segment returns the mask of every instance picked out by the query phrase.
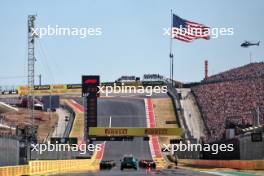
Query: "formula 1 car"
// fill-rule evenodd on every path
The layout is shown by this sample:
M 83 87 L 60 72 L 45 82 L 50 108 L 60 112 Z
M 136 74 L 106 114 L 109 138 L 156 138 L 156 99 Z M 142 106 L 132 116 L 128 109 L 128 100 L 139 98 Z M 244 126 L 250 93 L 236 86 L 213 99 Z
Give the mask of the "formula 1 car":
M 127 156 L 126 154 L 121 161 L 121 168 L 119 169 L 123 170 L 125 168 L 132 168 L 136 170 L 137 170 L 137 159 L 131 155 Z
M 151 168 L 156 169 L 156 163 L 152 160 L 140 160 L 139 163 L 139 167 L 144 168 Z
M 111 168 L 115 167 L 116 164 L 115 164 L 114 160 L 105 160 L 100 162 L 100 167 L 99 165 L 100 169 L 100 170 L 109 169 L 113 169 Z

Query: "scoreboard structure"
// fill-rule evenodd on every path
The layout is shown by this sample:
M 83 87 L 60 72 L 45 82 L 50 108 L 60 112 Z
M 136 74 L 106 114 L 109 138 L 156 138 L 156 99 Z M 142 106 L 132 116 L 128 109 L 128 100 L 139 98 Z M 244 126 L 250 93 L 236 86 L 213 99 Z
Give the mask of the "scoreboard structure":
M 89 135 L 88 137 L 89 131 L 89 127 L 97 127 L 97 100 L 99 88 L 98 87 L 100 84 L 100 77 L 97 75 L 86 75 L 82 76 L 82 94 L 84 106 L 84 137 L 85 141 L 89 140 Z

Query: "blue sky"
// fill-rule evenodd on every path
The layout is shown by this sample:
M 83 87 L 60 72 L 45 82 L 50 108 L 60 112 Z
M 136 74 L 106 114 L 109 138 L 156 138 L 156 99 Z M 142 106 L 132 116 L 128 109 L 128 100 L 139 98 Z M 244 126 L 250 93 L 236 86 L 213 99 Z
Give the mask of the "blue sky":
M 59 25 L 61 27 L 102 27 L 102 35 L 89 37 L 82 39 L 78 37 L 52 36 L 37 39 L 36 50 L 36 75 L 42 74 L 44 84 L 67 83 L 80 83 L 82 74 L 100 74 L 103 81 L 113 81 L 122 75 L 132 75 L 141 76 L 145 73 L 159 73 L 169 77 L 169 36 L 163 36 L 163 28 L 170 27 L 170 8 L 176 14 L 183 18 L 193 21 L 202 23 L 210 27 L 217 27 L 234 28 L 234 36 L 223 36 L 217 39 L 205 40 L 197 40 L 189 44 L 177 40 L 173 40 L 173 50 L 175 58 L 175 79 L 185 82 L 198 81 L 202 79 L 204 75 L 203 65 L 206 58 L 209 62 L 209 75 L 249 63 L 249 52 L 252 52 L 252 61 L 264 61 L 263 41 L 264 13 L 264 1 L 258 0 L 247 1 L 229 0 L 216 1 L 204 0 L 197 1 L 159 0 L 128 0 L 124 1 L 118 0 L 84 0 L 66 1 L 58 0 L 34 1 L 6 0 L 0 2 L 0 57 L 1 61 L 0 74 L 0 85 L 17 85 L 26 83 L 27 68 L 27 14 L 37 14 L 36 27 L 42 27 Z M 252 41 L 262 41 L 260 47 L 241 48 L 240 44 L 246 39 Z

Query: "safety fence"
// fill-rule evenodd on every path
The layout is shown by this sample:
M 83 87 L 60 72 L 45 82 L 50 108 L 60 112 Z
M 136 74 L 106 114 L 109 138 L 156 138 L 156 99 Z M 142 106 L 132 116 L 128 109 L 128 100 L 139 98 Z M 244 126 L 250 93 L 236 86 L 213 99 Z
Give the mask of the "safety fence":
M 264 160 L 194 160 L 182 159 L 178 161 L 180 162 L 179 163 L 186 165 L 196 166 L 200 166 L 205 167 L 203 166 L 209 167 L 226 168 L 230 168 L 242 170 L 264 170 Z
M 15 165 L 17 165 L 19 162 L 19 140 L 17 138 L 10 136 L 0 136 L 0 166 Z
M 97 160 L 87 159 L 79 159 L 77 160 L 46 160 L 30 161 L 28 165 L 9 166 L 5 167 L 0 167 L 0 175 L 7 176 L 30 175 L 38 174 L 57 173 L 62 173 L 78 171 L 95 171 L 99 169 Z

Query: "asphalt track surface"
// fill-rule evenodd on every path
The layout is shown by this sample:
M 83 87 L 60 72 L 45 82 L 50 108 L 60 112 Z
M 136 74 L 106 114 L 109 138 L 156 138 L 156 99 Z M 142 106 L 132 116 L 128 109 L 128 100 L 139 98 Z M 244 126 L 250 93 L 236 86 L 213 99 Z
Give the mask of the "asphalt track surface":
M 211 174 L 209 174 L 182 169 L 166 169 L 159 171 L 152 170 L 152 171 L 147 170 L 138 168 L 138 170 L 120 170 L 120 160 L 124 154 L 131 154 L 135 156 L 138 160 L 143 159 L 151 159 L 151 154 L 148 141 L 143 141 L 142 137 L 137 137 L 132 141 L 109 141 L 105 143 L 105 147 L 102 160 L 114 160 L 117 166 L 110 170 L 106 170 L 93 173 L 89 172 L 71 173 L 56 174 L 58 175 L 89 176 L 122 176 L 163 175 L 202 175 L 206 176 Z M 98 98 L 98 126 L 108 127 L 110 122 L 110 115 L 111 117 L 111 127 L 146 127 L 146 118 L 144 102 L 144 98 L 119 97 L 117 98 Z M 82 100 L 79 98 L 74 98 L 78 103 L 82 104 Z
M 99 102 L 98 113 L 99 111 L 99 125 L 109 126 L 110 117 L 111 115 L 111 127 L 146 127 L 146 120 L 144 104 L 144 99 L 130 99 L 130 100 L 123 98 L 117 99 L 100 99 Z M 143 137 L 137 137 L 132 141 L 121 141 L 106 142 L 104 151 L 103 160 L 113 160 L 117 163 L 117 167 L 120 167 L 120 160 L 124 154 L 131 154 L 138 159 L 151 159 L 151 155 L 148 141 L 143 141 Z
M 56 176 L 177 176 L 212 176 L 214 175 L 203 172 L 197 172 L 189 170 L 183 169 L 166 169 L 159 171 L 151 170 L 153 171 L 145 170 L 141 169 L 136 171 L 132 170 L 127 170 L 121 171 L 115 168 L 111 169 L 113 170 L 107 171 L 102 171 L 95 173 L 83 173 L 85 172 L 79 173 L 70 173 L 56 174 Z

